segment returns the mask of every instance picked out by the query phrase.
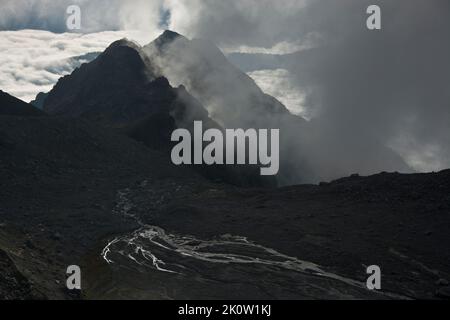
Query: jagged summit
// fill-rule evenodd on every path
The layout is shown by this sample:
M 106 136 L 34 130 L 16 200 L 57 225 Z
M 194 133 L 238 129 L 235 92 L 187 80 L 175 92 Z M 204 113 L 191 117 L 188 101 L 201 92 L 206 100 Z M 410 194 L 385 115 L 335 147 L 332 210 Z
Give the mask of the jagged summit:
M 160 56 L 163 56 L 167 54 L 171 54 L 171 51 L 176 49 L 178 51 L 182 52 L 185 50 L 189 50 L 185 53 L 189 53 L 191 40 L 180 34 L 169 30 L 166 30 L 157 38 L 146 45 L 142 49 L 144 53 L 152 60 L 158 59 L 159 62 L 161 62 Z M 162 70 L 159 71 L 162 72 Z
M 104 51 L 106 52 L 114 48 L 119 47 L 129 47 L 134 49 L 137 51 L 139 51 L 141 47 L 140 45 L 135 42 L 130 40 L 126 38 L 122 38 L 122 39 L 116 41 L 110 44 L 106 50 Z
M 157 61 L 158 74 L 168 78 L 170 82 L 185 85 L 188 91 L 201 101 L 204 106 L 219 105 L 214 111 L 217 120 L 226 126 L 248 127 L 259 126 L 273 113 L 280 114 L 288 114 L 287 109 L 272 97 L 268 98 L 250 77 L 230 63 L 225 56 L 213 42 L 203 39 L 189 39 L 175 32 L 166 30 L 163 34 L 153 41 L 143 47 L 143 51 L 147 54 L 150 60 Z M 229 91 L 237 94 L 230 95 Z
M 140 132 L 150 133 L 142 130 L 142 122 L 148 128 L 153 126 L 162 130 L 158 133 L 153 132 L 151 137 L 144 137 L 138 139 L 155 142 L 151 146 L 169 145 L 170 140 L 168 136 L 173 127 L 162 128 L 159 122 L 180 125 L 188 125 L 194 120 L 201 120 L 207 123 L 211 122 L 206 111 L 201 104 L 192 97 L 183 87 L 173 88 L 165 77 L 152 74 L 152 62 L 139 45 L 126 39 L 121 39 L 113 43 L 101 54 L 94 60 L 82 66 L 71 74 L 60 79 L 50 92 L 45 102 L 44 109 L 53 115 L 62 115 L 80 117 L 108 126 L 124 128 L 134 133 L 133 125 L 139 124 Z
M 139 97 L 145 95 L 147 85 L 156 79 L 147 66 L 146 58 L 138 45 L 126 39 L 122 39 L 113 43 L 101 54 L 95 60 L 83 65 L 71 74 L 61 78 L 49 93 L 44 105 L 44 110 L 55 115 L 84 116 L 90 118 L 101 118 L 108 122 L 114 123 L 129 119 L 130 115 L 137 116 L 133 110 L 133 105 L 137 105 L 136 110 L 142 103 Z
M 114 42 L 104 50 L 104 52 L 100 54 L 100 57 L 103 58 L 110 56 L 117 61 L 115 63 L 128 64 L 134 63 L 137 68 L 145 69 L 146 59 L 147 59 L 146 55 L 142 51 L 142 47 L 138 44 L 125 38 L 123 38 Z
M 165 30 L 161 35 L 159 38 L 162 39 L 169 39 L 173 40 L 177 38 L 185 38 L 184 36 L 174 31 L 170 30 Z
M 182 39 L 187 40 L 187 38 L 180 34 L 176 32 L 169 30 L 165 30 L 158 38 L 153 41 L 157 46 L 161 47 L 167 44 L 171 43 L 176 40 Z

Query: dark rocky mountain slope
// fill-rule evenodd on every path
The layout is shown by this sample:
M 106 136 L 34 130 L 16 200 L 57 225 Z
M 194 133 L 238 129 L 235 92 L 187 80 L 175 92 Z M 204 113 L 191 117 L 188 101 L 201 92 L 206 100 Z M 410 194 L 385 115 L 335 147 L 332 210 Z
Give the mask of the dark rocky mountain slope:
M 276 189 L 247 189 L 212 183 L 190 169 L 172 166 L 164 153 L 155 151 L 113 130 L 101 127 L 82 119 L 54 117 L 30 117 L 0 116 L 0 131 L 9 142 L 8 146 L 0 145 L 0 265 L 8 280 L 0 278 L 0 298 L 141 298 L 267 298 L 372 298 L 377 299 L 406 298 L 448 298 L 450 225 L 449 170 L 440 173 L 407 175 L 385 173 L 369 177 L 355 176 L 320 185 L 305 185 Z M 65 290 L 65 268 L 72 264 L 80 265 L 83 271 L 83 289 L 80 295 Z M 378 264 L 383 271 L 382 292 L 375 293 L 361 287 L 366 277 L 365 265 Z M 162 272 L 146 259 L 145 252 L 164 262 L 167 269 L 183 267 L 181 274 Z M 158 233 L 157 243 L 167 242 L 175 249 L 191 254 L 195 258 L 179 257 L 179 251 L 166 251 L 149 240 Z M 220 263 L 221 259 L 229 259 L 229 255 L 258 259 L 253 263 Z M 140 245 L 147 251 L 135 255 L 134 245 Z M 120 239 L 108 248 L 107 262 L 104 255 L 105 249 L 114 239 Z M 219 260 L 209 259 L 215 254 L 222 256 Z M 287 259 L 287 265 L 277 263 Z M 128 254 L 142 264 L 137 264 Z
M 0 249 L 7 253 L 15 267 L 7 267 L 15 274 L 19 273 L 33 284 L 35 296 L 58 298 L 71 297 L 64 290 L 65 268 L 70 264 L 77 264 L 85 253 L 95 247 L 101 238 L 138 227 L 135 222 L 126 222 L 121 217 L 111 213 L 116 197 L 117 190 L 149 180 L 153 182 L 175 180 L 179 183 L 194 183 L 200 187 L 206 181 L 194 171 L 173 166 L 167 156 L 112 130 L 98 126 L 82 119 L 58 117 L 28 117 L 0 116 L 0 134 L 7 144 L 0 143 Z M 9 284 L 0 281 L 0 293 L 7 292 Z M 23 286 L 24 298 L 29 294 L 29 290 Z M 18 278 L 19 283 L 26 283 Z M 0 298 L 11 297 L 7 295 Z
M 21 100 L 14 97 L 0 90 L 0 115 L 23 116 L 43 116 L 46 114 L 30 104 L 26 103 Z

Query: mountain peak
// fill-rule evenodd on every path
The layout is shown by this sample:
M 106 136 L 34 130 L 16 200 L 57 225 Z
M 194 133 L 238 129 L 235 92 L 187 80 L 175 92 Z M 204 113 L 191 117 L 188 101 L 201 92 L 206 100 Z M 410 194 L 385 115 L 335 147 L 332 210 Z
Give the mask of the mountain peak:
M 71 74 L 61 78 L 50 92 L 44 103 L 44 110 L 52 114 L 61 114 L 73 116 L 77 116 L 89 114 L 91 117 L 95 112 L 95 116 L 107 114 L 107 105 L 111 101 L 121 101 L 125 104 L 132 106 L 129 98 L 125 97 L 124 92 L 128 92 L 130 96 L 139 96 L 147 84 L 154 79 L 146 64 L 145 57 L 140 46 L 126 39 L 121 39 L 113 43 L 102 53 L 97 58 L 75 70 Z M 120 113 L 116 118 L 121 119 Z
M 180 37 L 184 38 L 185 37 L 176 32 L 169 30 L 165 30 L 161 35 L 159 38 L 170 40 L 172 40 L 172 41 Z
M 122 39 L 116 41 L 109 45 L 109 47 L 105 50 L 107 51 L 114 48 L 119 47 L 129 47 L 139 51 L 141 47 L 136 43 L 126 38 L 122 38 Z
M 142 56 L 141 52 L 142 48 L 136 43 L 125 38 L 118 40 L 109 45 L 104 51 L 102 55 L 108 55 L 113 54 L 116 52 L 135 52 L 140 56 Z
M 159 37 L 152 42 L 157 48 L 163 48 L 169 44 L 174 42 L 176 40 L 180 40 L 180 39 L 184 40 L 188 40 L 187 38 L 182 35 L 181 35 L 176 32 L 169 30 L 165 30 Z

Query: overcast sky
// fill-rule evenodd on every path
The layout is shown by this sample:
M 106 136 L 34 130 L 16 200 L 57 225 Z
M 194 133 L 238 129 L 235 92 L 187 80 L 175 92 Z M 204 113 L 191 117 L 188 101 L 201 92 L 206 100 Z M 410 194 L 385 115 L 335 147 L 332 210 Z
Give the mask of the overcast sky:
M 257 70 L 250 74 L 267 92 L 274 95 L 296 113 L 306 116 L 327 118 L 352 130 L 359 125 L 363 125 L 382 142 L 398 151 L 415 169 L 426 171 L 450 167 L 450 1 L 444 0 L 226 0 L 0 0 L 0 88 L 28 101 L 39 91 L 48 91 L 65 69 L 62 61 L 71 56 L 104 49 L 111 42 L 125 36 L 144 44 L 154 38 L 164 29 L 168 28 L 190 37 L 209 38 L 225 51 L 280 53 L 306 52 L 313 48 L 309 55 L 299 55 L 281 68 Z M 82 14 L 82 29 L 76 33 L 66 31 L 66 7 L 72 4 L 80 5 Z M 366 8 L 371 4 L 378 4 L 382 10 L 382 31 L 369 31 L 366 27 Z

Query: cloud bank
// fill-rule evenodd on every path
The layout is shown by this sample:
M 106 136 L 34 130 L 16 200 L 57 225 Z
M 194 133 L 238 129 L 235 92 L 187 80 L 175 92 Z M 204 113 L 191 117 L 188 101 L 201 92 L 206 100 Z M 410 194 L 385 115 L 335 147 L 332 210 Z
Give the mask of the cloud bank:
M 0 88 L 5 91 L 23 100 L 28 102 L 35 98 L 37 93 L 49 91 L 61 76 L 71 73 L 73 69 L 83 62 L 83 58 L 79 59 L 70 59 L 78 56 L 93 52 L 101 52 L 111 43 L 121 38 L 140 39 L 140 43 L 147 43 L 151 38 L 141 32 L 123 31 L 113 32 L 109 31 L 87 34 L 68 33 L 58 34 L 45 31 L 33 30 L 23 30 L 19 31 L 0 31 Z

